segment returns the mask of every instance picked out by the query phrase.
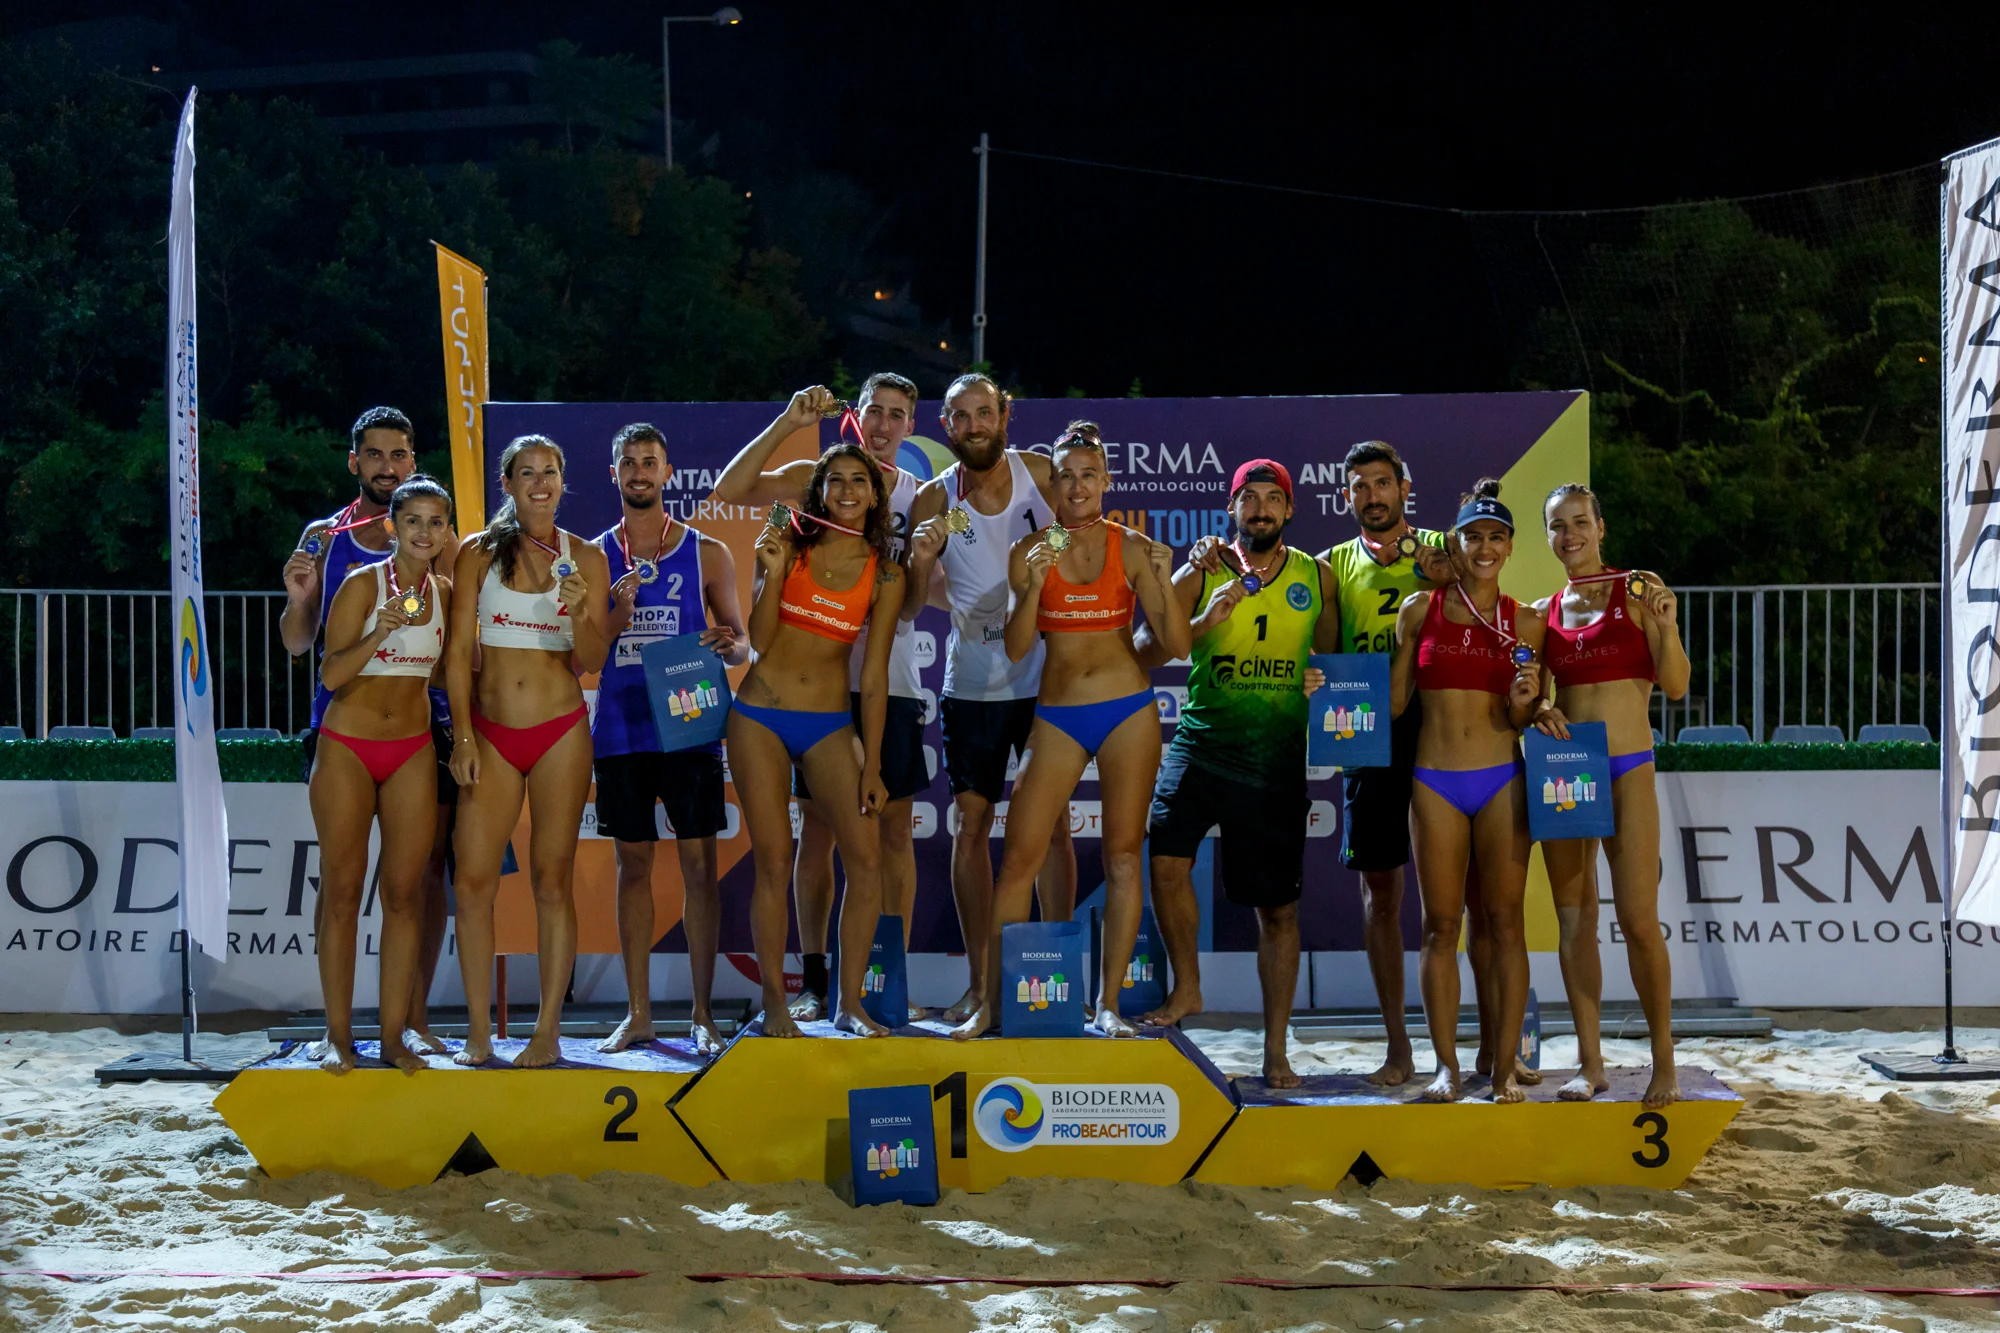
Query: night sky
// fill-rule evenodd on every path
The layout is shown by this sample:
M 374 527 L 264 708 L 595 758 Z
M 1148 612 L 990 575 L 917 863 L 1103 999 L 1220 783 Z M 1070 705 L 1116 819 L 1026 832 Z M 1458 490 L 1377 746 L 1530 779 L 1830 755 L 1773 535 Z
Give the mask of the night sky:
M 744 179 L 803 166 L 852 176 L 870 195 L 884 223 L 874 254 L 883 282 L 909 281 L 927 316 L 970 334 L 978 133 L 989 132 L 996 147 L 1465 209 L 1579 210 L 1781 190 L 1911 168 L 2000 132 L 1989 44 L 1947 17 L 1900 6 L 1831 19 L 1827 10 L 1697 21 L 1692 6 L 1625 6 L 1566 19 L 1463 18 L 1449 7 L 1386 6 L 1365 22 L 1342 6 L 820 3 L 803 0 L 742 0 L 742 26 L 676 25 L 674 83 L 681 151 L 719 134 L 718 169 Z M 997 154 L 993 161 L 989 357 L 1031 391 L 1122 394 L 1136 375 L 1151 395 L 1384 392 L 1512 387 L 1489 274 L 1461 217 L 1122 174 Z M 16 0 L 9 29 L 117 13 L 178 20 L 262 64 L 533 47 L 552 36 L 657 65 L 659 6 L 609 3 L 334 3 L 58 4 Z

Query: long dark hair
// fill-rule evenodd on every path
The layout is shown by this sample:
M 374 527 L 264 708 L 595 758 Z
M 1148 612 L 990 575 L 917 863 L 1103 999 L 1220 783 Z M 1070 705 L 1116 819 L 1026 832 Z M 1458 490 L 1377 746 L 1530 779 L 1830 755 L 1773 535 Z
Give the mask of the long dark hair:
M 498 565 L 503 583 L 511 579 L 514 572 L 522 536 L 522 529 L 513 498 L 508 495 L 479 538 L 480 545 Z M 548 437 L 540 435 L 526 435 L 513 439 L 501 455 L 498 474 L 504 479 L 510 479 L 513 464 L 520 454 L 529 448 L 546 448 L 555 454 L 560 469 L 566 472 L 566 457 L 561 447 Z
M 801 512 L 804 519 L 831 519 L 824 501 L 824 485 L 831 463 L 842 457 L 857 459 L 865 465 L 875 499 L 864 520 L 863 536 L 869 545 L 884 562 L 892 559 L 891 514 L 891 496 L 880 466 L 862 446 L 851 441 L 844 441 L 829 448 L 819 456 L 807 490 Z M 803 520 L 790 535 L 794 549 L 802 553 L 816 544 L 829 529 L 818 523 Z

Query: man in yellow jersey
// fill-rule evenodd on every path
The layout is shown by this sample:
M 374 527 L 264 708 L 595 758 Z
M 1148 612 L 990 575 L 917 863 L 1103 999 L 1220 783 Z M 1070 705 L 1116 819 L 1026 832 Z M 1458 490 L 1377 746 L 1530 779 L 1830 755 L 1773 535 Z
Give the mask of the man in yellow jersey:
M 1322 554 L 1336 580 L 1342 643 L 1336 652 L 1392 653 L 1399 608 L 1414 593 L 1454 579 L 1441 532 L 1411 528 L 1406 522 L 1410 485 L 1407 467 L 1392 444 L 1374 439 L 1355 444 L 1345 457 L 1345 494 L 1361 533 Z M 1405 1020 L 1404 945 L 1401 923 L 1405 866 L 1410 859 L 1409 808 L 1421 714 L 1412 707 L 1391 723 L 1392 763 L 1386 768 L 1352 770 L 1344 774 L 1341 863 L 1360 874 L 1368 961 L 1388 1037 L 1387 1059 L 1368 1079 L 1384 1086 L 1400 1085 L 1414 1074 L 1414 1062 Z
M 1165 1005 L 1140 1019 L 1145 1024 L 1170 1025 L 1201 1009 L 1198 951 L 1199 912 L 1190 875 L 1196 852 L 1211 828 L 1220 827 L 1220 878 L 1228 900 L 1255 909 L 1259 924 L 1258 964 L 1265 1028 L 1263 1078 L 1272 1088 L 1299 1086 L 1287 1056 L 1287 1026 L 1296 989 L 1300 946 L 1297 905 L 1301 893 L 1306 831 L 1307 655 L 1337 650 L 1340 633 L 1331 568 L 1282 540 L 1293 513 L 1292 479 L 1282 463 L 1256 458 L 1236 469 L 1229 506 L 1239 537 L 1219 550 L 1220 567 L 1210 571 L 1183 564 L 1172 580 L 1179 611 L 1194 619 L 1187 702 L 1157 780 L 1148 829 L 1154 907 L 1171 965 L 1172 990 Z M 1134 638 L 1141 663 L 1148 670 L 1165 664 L 1168 654 L 1147 625 Z

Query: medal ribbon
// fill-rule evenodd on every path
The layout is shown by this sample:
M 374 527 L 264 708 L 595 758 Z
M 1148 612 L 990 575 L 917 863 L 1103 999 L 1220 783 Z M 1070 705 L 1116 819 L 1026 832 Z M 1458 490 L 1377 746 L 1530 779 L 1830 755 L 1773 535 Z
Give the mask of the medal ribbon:
M 617 537 L 623 557 L 628 569 L 635 568 L 628 535 L 627 520 L 622 517 L 617 529 Z M 654 556 L 648 563 L 656 566 L 662 561 L 674 521 L 670 515 L 663 528 L 662 535 Z
M 554 561 L 561 558 L 561 554 L 558 548 L 541 541 L 523 528 L 521 534 L 549 555 L 552 561 L 551 574 L 553 575 L 553 565 Z M 557 615 L 567 614 L 567 606 L 558 601 Z M 573 566 L 578 562 L 572 560 Z
M 1052 526 L 1061 528 L 1072 536 L 1104 521 L 1104 517 L 1102 513 L 1085 523 L 1073 527 L 1056 521 Z
M 1388 550 L 1393 552 L 1394 556 L 1388 563 L 1393 564 L 1403 558 L 1399 546 L 1402 538 L 1398 537 L 1395 542 L 1378 542 L 1370 539 L 1365 530 L 1358 534 L 1359 539 L 1379 564 L 1383 563 L 1380 558 L 1383 551 Z M 1405 535 L 1415 535 L 1407 530 Z
M 1256 577 L 1260 584 L 1258 591 L 1269 585 L 1271 577 L 1283 568 L 1288 557 L 1288 549 L 1281 539 L 1276 548 L 1277 557 L 1267 573 L 1257 569 L 1253 566 L 1239 539 L 1231 542 L 1228 548 L 1236 557 L 1240 572 L 1239 577 L 1246 575 Z
M 804 534 L 802 522 L 810 522 L 843 533 L 865 538 L 865 531 L 843 525 L 826 518 L 803 513 L 800 509 L 786 504 L 789 526 L 792 531 Z
M 1484 617 L 1466 593 L 1462 581 L 1453 585 L 1458 594 L 1462 604 L 1480 625 L 1499 638 L 1507 645 L 1515 644 L 1519 640 L 1507 629 L 1497 627 Z M 1496 616 L 1499 609 L 1496 602 Z
M 1608 567 L 1601 574 L 1567 579 L 1569 586 L 1582 586 L 1612 582 L 1630 577 L 1632 570 L 1613 570 Z
M 387 563 L 387 583 L 392 597 L 398 597 L 403 593 L 403 589 L 399 584 L 393 556 Z M 417 591 L 421 602 L 427 602 L 431 591 L 432 576 L 427 567 L 421 583 Z
M 387 514 L 379 514 L 357 519 L 351 518 L 362 502 L 357 498 L 332 518 L 328 526 L 314 529 L 308 532 L 307 538 L 317 537 L 328 540 L 343 532 L 379 523 Z

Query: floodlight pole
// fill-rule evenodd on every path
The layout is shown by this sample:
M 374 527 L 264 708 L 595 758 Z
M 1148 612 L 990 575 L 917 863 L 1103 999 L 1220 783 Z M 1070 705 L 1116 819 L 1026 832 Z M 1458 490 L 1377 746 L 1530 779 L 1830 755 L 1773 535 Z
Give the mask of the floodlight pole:
M 675 22 L 711 23 L 717 26 L 735 26 L 742 22 L 742 13 L 733 7 L 725 7 L 709 15 L 662 16 L 662 79 L 664 156 L 666 168 L 671 171 L 673 167 L 673 135 L 672 131 L 669 34 L 671 24 Z
M 989 136 L 982 131 L 975 152 L 979 159 L 978 212 L 976 253 L 975 306 L 973 317 L 973 359 L 975 363 L 985 363 L 985 333 L 987 325 L 986 298 L 988 190 Z

